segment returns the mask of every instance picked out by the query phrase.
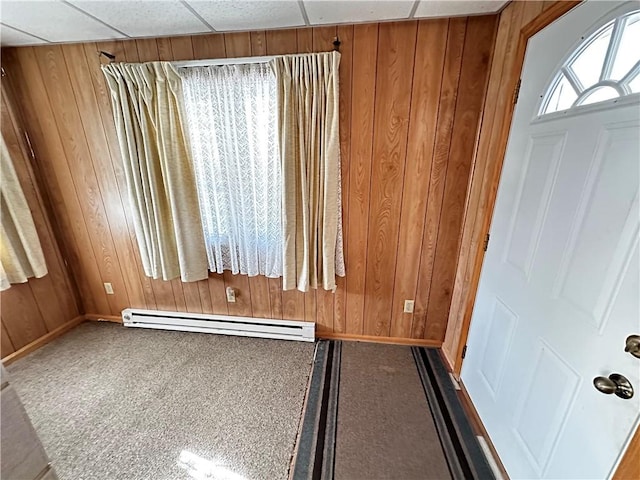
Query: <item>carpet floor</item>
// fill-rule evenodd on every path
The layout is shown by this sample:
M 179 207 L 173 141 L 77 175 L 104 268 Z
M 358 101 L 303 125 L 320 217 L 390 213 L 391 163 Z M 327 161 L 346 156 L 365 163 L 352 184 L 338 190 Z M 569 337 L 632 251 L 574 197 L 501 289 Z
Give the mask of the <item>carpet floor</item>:
M 434 479 L 445 480 L 451 478 L 444 453 L 410 348 L 390 345 L 344 342 L 342 347 L 335 447 L 335 480 L 369 479 Z
M 309 343 L 127 328 L 113 324 L 88 322 L 8 367 L 9 373 L 60 479 L 199 479 L 203 480 L 286 479 L 294 446 L 315 346 Z

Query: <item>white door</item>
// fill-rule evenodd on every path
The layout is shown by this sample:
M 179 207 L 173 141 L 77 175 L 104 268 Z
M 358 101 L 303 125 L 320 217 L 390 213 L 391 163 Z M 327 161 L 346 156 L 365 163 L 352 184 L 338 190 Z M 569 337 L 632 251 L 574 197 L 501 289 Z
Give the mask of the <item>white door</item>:
M 611 20 L 638 9 L 638 3 L 585 2 L 532 38 L 528 46 L 518 103 L 515 112 L 471 326 L 461 377 L 511 478 L 609 478 L 638 421 L 640 409 L 640 360 L 623 351 L 628 334 L 640 334 L 639 267 L 640 99 L 638 94 L 539 117 L 541 98 L 561 67 L 569 65 L 580 42 Z M 619 25 L 608 32 L 614 39 L 612 47 L 604 32 L 586 58 L 573 65 L 582 79 L 569 78 L 549 102 L 561 108 L 573 100 L 565 89 L 587 89 L 590 74 L 595 82 L 627 67 L 619 62 L 640 61 L 639 22 L 624 16 L 628 28 L 622 39 Z M 593 387 L 593 378 L 617 372 L 628 377 L 636 391 L 631 400 L 601 393 Z M 622 49 L 629 58 L 603 61 L 609 49 Z M 606 87 L 593 93 L 607 98 Z

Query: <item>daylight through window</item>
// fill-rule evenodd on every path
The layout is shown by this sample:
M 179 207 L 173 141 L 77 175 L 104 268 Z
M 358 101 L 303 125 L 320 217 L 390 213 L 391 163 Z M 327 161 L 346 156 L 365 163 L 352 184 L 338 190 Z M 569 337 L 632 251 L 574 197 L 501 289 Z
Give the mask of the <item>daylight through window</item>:
M 585 40 L 562 67 L 546 91 L 539 114 L 542 115 L 617 98 L 640 92 L 640 18 L 640 11 L 636 11 L 611 21 Z

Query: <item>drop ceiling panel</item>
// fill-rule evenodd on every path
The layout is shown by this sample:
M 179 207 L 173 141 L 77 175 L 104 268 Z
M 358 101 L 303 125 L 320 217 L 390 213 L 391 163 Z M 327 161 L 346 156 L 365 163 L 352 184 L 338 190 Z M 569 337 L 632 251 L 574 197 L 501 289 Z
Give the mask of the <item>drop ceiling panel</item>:
M 8 44 L 17 46 L 24 45 L 32 45 L 45 43 L 40 39 L 36 38 L 6 26 L 2 25 L 0 28 L 0 36 L 2 45 Z
M 397 0 L 393 1 L 340 1 L 306 0 L 304 4 L 309 20 L 310 24 L 330 24 L 347 23 L 370 22 L 382 20 L 407 19 L 410 16 L 414 1 Z
M 177 0 L 166 1 L 140 0 L 111 1 L 105 0 L 93 1 L 85 0 L 69 0 L 72 4 L 129 36 L 136 37 L 164 36 L 207 32 L 211 30 L 182 3 Z
M 117 38 L 123 38 L 121 34 L 66 4 L 58 1 L 3 1 L 1 5 L 2 23 L 42 38 L 52 42 L 63 42 L 86 41 Z
M 443 17 L 460 16 L 480 14 L 491 14 L 500 10 L 509 0 L 485 0 L 481 1 L 451 0 L 421 0 L 414 15 L 416 18 L 425 17 Z
M 188 4 L 215 29 L 219 31 L 254 30 L 304 26 L 305 22 L 300 7 L 296 1 L 223 1 L 189 0 Z

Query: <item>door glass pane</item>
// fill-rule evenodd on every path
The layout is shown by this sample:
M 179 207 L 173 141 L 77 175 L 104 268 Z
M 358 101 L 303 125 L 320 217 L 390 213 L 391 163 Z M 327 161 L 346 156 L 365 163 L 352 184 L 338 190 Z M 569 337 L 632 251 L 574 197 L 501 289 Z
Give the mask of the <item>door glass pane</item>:
M 600 79 L 600 75 L 609 43 L 611 38 L 611 34 L 613 29 L 613 24 L 610 24 L 588 45 L 572 63 L 570 67 L 581 82 L 584 88 L 586 88 L 597 83 Z
M 570 108 L 575 100 L 577 99 L 577 94 L 563 74 L 551 96 L 544 113 L 550 113 Z
M 629 83 L 628 85 L 632 93 L 639 93 L 640 91 L 640 75 L 636 75 Z
M 604 86 L 595 89 L 580 102 L 580 105 L 584 105 L 591 104 L 615 98 L 619 96 L 617 91 L 613 87 Z
M 618 51 L 614 61 L 611 78 L 617 80 L 621 80 L 640 59 L 640 12 L 628 17 L 622 36 Z

